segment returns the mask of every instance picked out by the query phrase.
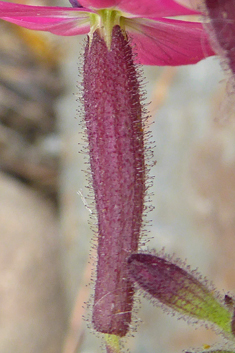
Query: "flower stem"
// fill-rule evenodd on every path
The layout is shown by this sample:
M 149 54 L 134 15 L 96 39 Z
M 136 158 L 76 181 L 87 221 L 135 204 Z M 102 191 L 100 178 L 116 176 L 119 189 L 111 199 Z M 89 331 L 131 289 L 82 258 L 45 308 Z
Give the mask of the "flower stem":
M 120 337 L 113 335 L 105 334 L 106 350 L 107 353 L 120 353 Z

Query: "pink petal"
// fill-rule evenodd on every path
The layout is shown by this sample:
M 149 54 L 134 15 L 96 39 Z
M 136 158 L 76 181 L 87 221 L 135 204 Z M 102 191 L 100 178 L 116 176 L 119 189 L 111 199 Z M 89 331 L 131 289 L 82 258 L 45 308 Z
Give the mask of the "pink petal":
M 90 8 L 98 9 L 116 7 L 120 2 L 120 0 L 79 0 L 79 2 L 83 7 Z
M 147 20 L 141 19 L 126 19 L 125 22 L 127 31 L 132 39 L 133 45 L 138 55 L 136 60 L 142 64 L 151 65 L 166 66 L 164 65 L 174 66 L 190 64 L 194 64 L 207 57 L 215 54 L 208 41 L 207 36 L 200 23 L 166 19 Z
M 127 13 L 127 17 L 146 17 L 150 18 L 155 17 L 176 16 L 181 15 L 189 15 L 198 13 L 188 8 L 186 8 L 177 3 L 173 0 L 80 0 L 79 3 L 84 7 L 97 9 L 104 8 L 115 7 L 119 10 Z
M 92 10 L 81 8 L 55 7 L 33 6 L 23 5 L 11 3 L 0 1 L 0 18 L 9 22 L 14 23 L 23 27 L 35 30 L 39 30 L 48 31 L 55 34 L 67 36 L 71 35 L 84 34 L 89 32 L 90 24 L 90 19 L 89 14 Z
M 198 13 L 188 8 L 184 7 L 177 3 L 173 0 L 120 0 L 118 6 L 121 11 L 136 15 L 139 17 L 152 18 L 166 17 L 173 16 L 177 16 L 190 15 Z
M 194 1 L 190 0 L 173 0 L 175 1 L 181 5 L 187 7 L 191 9 L 199 9 L 203 6 L 202 5 L 203 0 L 192 0 Z

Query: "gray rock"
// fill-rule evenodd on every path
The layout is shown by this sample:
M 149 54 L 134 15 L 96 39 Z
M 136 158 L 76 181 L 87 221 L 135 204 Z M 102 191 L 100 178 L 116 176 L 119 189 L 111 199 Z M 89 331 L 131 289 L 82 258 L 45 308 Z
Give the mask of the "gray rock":
M 0 353 L 59 353 L 61 349 L 65 325 L 63 293 L 63 286 L 60 274 L 60 244 L 56 216 L 51 203 L 41 197 L 37 193 L 21 183 L 3 174 L 0 174 L 0 301 Z

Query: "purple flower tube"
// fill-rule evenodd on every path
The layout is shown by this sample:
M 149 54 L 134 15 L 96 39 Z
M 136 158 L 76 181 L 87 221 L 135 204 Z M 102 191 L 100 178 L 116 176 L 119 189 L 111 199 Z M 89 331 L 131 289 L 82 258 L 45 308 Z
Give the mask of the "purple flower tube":
M 88 136 L 91 171 L 98 222 L 98 247 L 97 274 L 92 321 L 95 329 L 100 332 L 124 337 L 128 331 L 131 317 L 134 289 L 132 283 L 127 277 L 127 257 L 138 249 L 144 203 L 145 185 L 144 133 L 143 128 L 140 86 L 131 48 L 125 33 L 118 26 L 114 26 L 112 33 L 110 49 L 97 30 L 93 35 L 91 42 L 87 43 L 85 51 L 84 74 L 84 97 L 85 119 Z

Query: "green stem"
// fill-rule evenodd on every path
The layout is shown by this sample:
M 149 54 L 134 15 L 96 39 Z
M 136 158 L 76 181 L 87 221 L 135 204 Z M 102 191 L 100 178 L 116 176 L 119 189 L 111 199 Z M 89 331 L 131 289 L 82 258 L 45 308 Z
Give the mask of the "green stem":
M 115 335 L 106 334 L 104 335 L 106 346 L 106 352 L 109 353 L 120 353 L 120 337 L 119 337 Z

